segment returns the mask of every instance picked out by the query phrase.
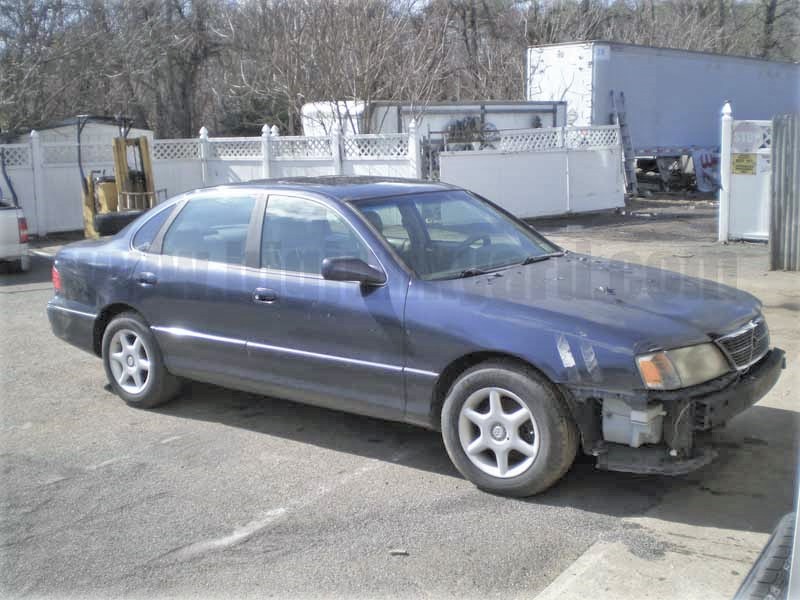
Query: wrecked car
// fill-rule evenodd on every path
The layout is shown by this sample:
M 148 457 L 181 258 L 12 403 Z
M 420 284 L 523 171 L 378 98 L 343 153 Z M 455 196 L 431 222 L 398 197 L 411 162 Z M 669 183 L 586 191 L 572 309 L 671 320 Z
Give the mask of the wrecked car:
M 52 271 L 55 293 L 46 311 L 58 337 L 101 357 L 111 389 L 132 407 L 150 408 L 179 395 L 182 381 L 188 379 L 440 430 L 450 459 L 465 477 L 486 491 L 514 496 L 534 495 L 554 484 L 569 469 L 579 451 L 595 456 L 599 468 L 645 473 L 681 474 L 709 463 L 715 456 L 703 433 L 723 425 L 763 397 L 776 382 L 784 365 L 784 352 L 772 346 L 758 299 L 730 287 L 652 268 L 568 252 L 494 204 L 467 191 L 441 183 L 369 178 L 321 178 L 260 181 L 205 189 L 181 195 L 155 207 L 110 239 L 69 244 L 58 253 Z

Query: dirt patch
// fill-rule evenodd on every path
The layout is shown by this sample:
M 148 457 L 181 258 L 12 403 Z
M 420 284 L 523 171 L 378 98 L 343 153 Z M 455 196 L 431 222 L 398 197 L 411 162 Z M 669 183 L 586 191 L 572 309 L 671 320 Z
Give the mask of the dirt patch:
M 699 241 L 712 242 L 716 241 L 717 219 L 717 201 L 710 199 L 689 199 L 671 196 L 664 196 L 656 198 L 632 200 L 627 208 L 621 210 L 533 219 L 527 220 L 544 234 L 555 234 L 569 238 L 578 238 L 599 236 L 606 240 L 653 241 Z

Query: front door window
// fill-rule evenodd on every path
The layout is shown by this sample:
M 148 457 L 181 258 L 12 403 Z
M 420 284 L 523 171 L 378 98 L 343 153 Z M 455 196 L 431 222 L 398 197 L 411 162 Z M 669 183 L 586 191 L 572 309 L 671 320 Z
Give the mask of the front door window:
M 261 239 L 261 267 L 266 269 L 320 276 L 322 261 L 326 258 L 351 257 L 358 258 L 368 263 L 376 263 L 371 253 L 349 225 L 334 211 L 320 203 L 305 198 L 271 195 L 268 199 Z

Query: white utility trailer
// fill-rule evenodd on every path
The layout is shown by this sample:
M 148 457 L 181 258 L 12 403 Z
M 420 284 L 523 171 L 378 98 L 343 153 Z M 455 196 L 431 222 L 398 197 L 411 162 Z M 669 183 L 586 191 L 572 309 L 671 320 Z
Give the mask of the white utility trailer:
M 613 115 L 612 91 L 619 109 L 619 93 L 624 93 L 626 118 L 633 152 L 637 156 L 676 156 L 690 154 L 694 151 L 716 149 L 720 143 L 719 114 L 724 103 L 729 101 L 735 112 L 750 119 L 770 119 L 777 114 L 797 112 L 800 101 L 800 64 L 699 52 L 596 41 L 529 47 L 527 57 L 527 99 L 531 101 L 562 100 L 567 102 L 567 119 L 569 126 L 608 125 Z
M 358 101 L 324 101 L 307 103 L 300 109 L 304 135 L 311 136 L 329 135 L 334 125 L 338 122 L 340 130 L 346 135 L 364 134 L 407 133 L 410 120 L 415 119 L 418 132 L 440 132 L 448 129 L 454 122 L 470 118 L 483 129 L 496 130 L 560 127 L 566 126 L 566 102 L 547 100 L 543 101 L 496 101 L 433 103 L 422 106 L 401 102 L 379 101 L 368 102 Z

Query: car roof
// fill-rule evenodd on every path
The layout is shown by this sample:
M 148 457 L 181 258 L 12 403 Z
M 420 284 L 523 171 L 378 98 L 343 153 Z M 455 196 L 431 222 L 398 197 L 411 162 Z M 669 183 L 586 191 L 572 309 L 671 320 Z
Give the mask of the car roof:
M 392 196 L 459 189 L 447 183 L 408 179 L 367 176 L 323 176 L 321 177 L 297 177 L 254 180 L 241 185 L 245 187 L 255 187 L 273 190 L 286 190 L 315 192 L 345 202 Z

